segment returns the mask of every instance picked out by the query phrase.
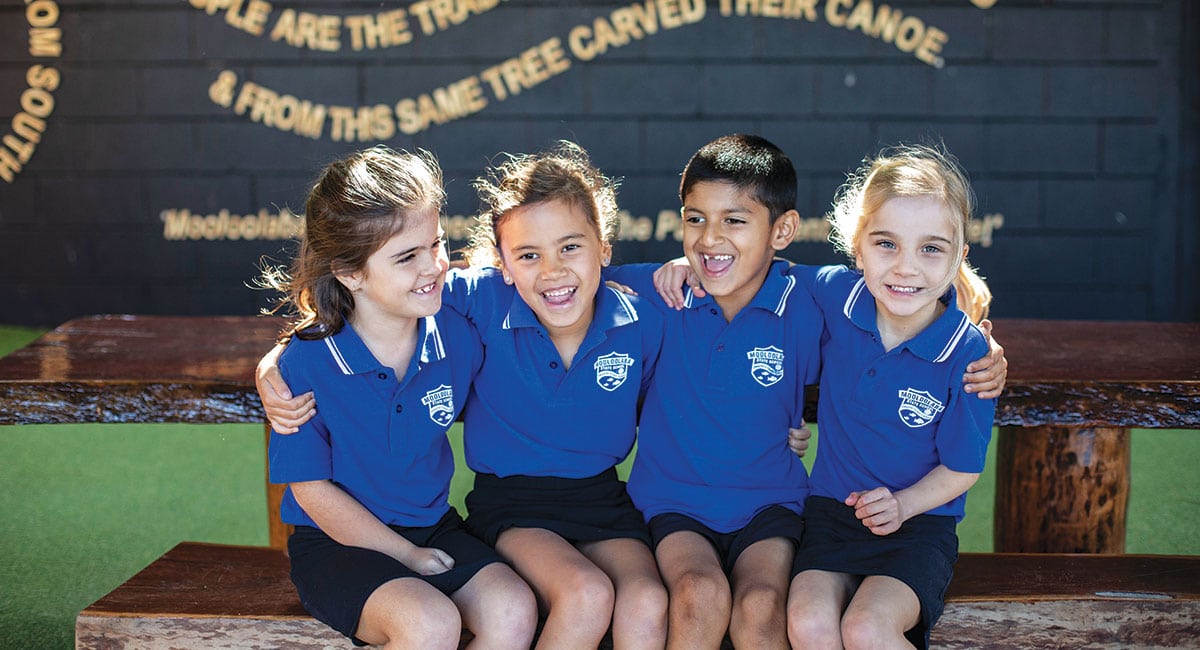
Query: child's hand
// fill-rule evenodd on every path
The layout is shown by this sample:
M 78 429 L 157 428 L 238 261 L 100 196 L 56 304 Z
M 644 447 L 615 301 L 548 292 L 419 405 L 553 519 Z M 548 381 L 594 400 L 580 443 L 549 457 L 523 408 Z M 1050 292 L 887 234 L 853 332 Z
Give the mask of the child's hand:
M 443 573 L 453 568 L 454 560 L 450 555 L 440 549 L 428 547 L 415 547 L 409 555 L 400 561 L 407 567 L 421 575 L 435 575 Z
M 809 445 L 809 441 L 813 433 L 808 428 L 806 423 L 802 421 L 799 428 L 789 428 L 788 439 L 788 446 L 798 457 L 804 457 Z
M 606 280 L 604 283 L 606 287 L 623 293 L 628 295 L 637 296 L 638 294 L 632 288 L 612 280 Z
M 977 393 L 980 399 L 991 399 L 999 397 L 1005 385 L 1008 363 L 1004 355 L 1004 350 L 991 335 L 992 325 L 990 320 L 985 319 L 978 324 L 986 336 L 990 346 L 989 353 L 984 357 L 969 364 L 966 369 L 967 373 L 964 377 L 965 391 L 969 393 Z
M 694 296 L 699 298 L 706 295 L 697 277 L 691 270 L 686 258 L 681 257 L 667 262 L 654 272 L 653 279 L 656 290 L 668 306 L 677 310 L 682 309 L 684 305 L 683 285 L 691 286 Z
M 898 530 L 905 519 L 902 513 L 902 505 L 899 500 L 888 488 L 881 487 L 869 491 L 861 492 L 852 492 L 845 500 L 845 504 L 854 508 L 856 517 L 874 534 L 880 536 L 887 535 Z
M 299 426 L 310 419 L 315 413 L 315 399 L 311 391 L 298 397 L 293 397 L 278 368 L 277 361 L 283 346 L 276 346 L 260 362 L 256 370 L 256 387 L 263 404 L 266 415 L 273 429 L 279 434 L 288 434 L 296 432 Z

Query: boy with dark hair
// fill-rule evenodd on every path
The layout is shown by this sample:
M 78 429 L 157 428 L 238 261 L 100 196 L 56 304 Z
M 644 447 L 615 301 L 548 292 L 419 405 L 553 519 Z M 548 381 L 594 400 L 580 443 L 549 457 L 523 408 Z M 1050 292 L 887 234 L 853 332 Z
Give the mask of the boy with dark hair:
M 821 317 L 809 294 L 788 274 L 788 264 L 773 258 L 790 244 L 798 226 L 795 170 L 783 151 L 758 136 L 729 135 L 704 145 L 690 160 L 683 172 L 680 190 L 684 253 L 707 293 L 702 299 L 686 291 L 682 310 L 665 310 L 666 330 L 656 375 L 647 394 L 640 422 L 638 451 L 629 481 L 630 494 L 649 522 L 661 573 L 669 591 L 669 648 L 717 648 L 728 630 L 736 647 L 786 648 L 785 615 L 790 563 L 804 526 L 800 514 L 809 489 L 805 467 L 784 441 L 788 428 L 801 427 L 805 385 L 814 383 L 819 374 Z M 660 265 L 647 263 L 610 270 L 606 276 L 645 295 L 654 293 L 652 274 Z

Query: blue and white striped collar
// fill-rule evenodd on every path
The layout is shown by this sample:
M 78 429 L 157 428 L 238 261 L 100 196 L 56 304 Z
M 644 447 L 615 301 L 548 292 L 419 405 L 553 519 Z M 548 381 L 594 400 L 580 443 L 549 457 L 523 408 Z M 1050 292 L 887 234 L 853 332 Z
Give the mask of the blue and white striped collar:
M 322 339 L 335 362 L 343 374 L 349 375 L 373 372 L 381 367 L 380 363 L 369 350 L 351 325 L 347 322 L 337 334 Z M 431 315 L 418 320 L 419 360 L 422 365 L 445 358 L 446 352 L 436 315 Z M 393 369 L 398 373 L 406 373 L 406 369 Z
M 957 306 L 955 289 L 952 285 L 940 299 L 946 305 L 946 309 L 941 316 L 916 336 L 900 345 L 919 357 L 937 363 L 947 361 L 972 326 L 970 319 Z M 851 290 L 843 306 L 843 314 L 855 325 L 866 332 L 877 333 L 877 314 L 875 300 L 866 288 L 865 278 L 860 277 Z
M 602 285 L 597 292 L 596 309 L 589 330 L 598 328 L 605 330 L 623 326 L 640 320 L 637 308 L 629 296 L 622 292 Z M 512 305 L 501 325 L 504 330 L 524 327 L 537 327 L 541 325 L 532 309 L 524 301 L 514 290 Z
M 787 272 L 790 266 L 788 262 L 776 260 L 771 265 L 762 285 L 751 300 L 747 307 L 759 308 L 774 313 L 777 317 L 782 317 L 786 310 L 788 299 L 795 287 L 797 279 Z M 684 290 L 684 307 L 689 309 L 702 307 L 716 302 L 712 295 L 707 295 L 703 298 L 695 298 L 690 286 Z

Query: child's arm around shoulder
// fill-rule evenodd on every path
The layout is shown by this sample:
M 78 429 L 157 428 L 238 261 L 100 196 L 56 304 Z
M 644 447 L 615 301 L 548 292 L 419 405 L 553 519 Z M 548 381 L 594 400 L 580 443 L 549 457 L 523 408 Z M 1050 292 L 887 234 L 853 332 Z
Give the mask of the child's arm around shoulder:
M 255 381 L 257 391 L 264 406 L 265 413 L 269 423 L 277 433 L 286 434 L 294 433 L 315 414 L 315 399 L 311 390 L 294 397 L 279 368 L 280 358 L 287 346 L 282 342 L 274 347 L 261 359 L 256 368 Z
M 983 319 L 978 325 L 988 344 L 988 350 L 985 355 L 967 365 L 963 377 L 966 392 L 975 394 L 981 399 L 994 399 L 1000 397 L 1006 382 L 1008 364 L 1003 348 L 992 335 L 993 324 L 989 319 Z
M 643 303 L 656 309 L 663 309 L 663 301 L 654 295 L 656 291 L 656 272 L 660 265 L 653 263 L 639 263 L 608 266 L 602 270 L 602 279 L 606 282 L 613 282 L 628 288 L 643 299 Z
M 487 267 L 470 267 L 465 269 L 451 268 L 446 275 L 442 295 L 443 309 L 447 308 L 473 321 L 499 300 L 502 294 L 512 294 L 506 287 L 501 273 L 497 268 Z

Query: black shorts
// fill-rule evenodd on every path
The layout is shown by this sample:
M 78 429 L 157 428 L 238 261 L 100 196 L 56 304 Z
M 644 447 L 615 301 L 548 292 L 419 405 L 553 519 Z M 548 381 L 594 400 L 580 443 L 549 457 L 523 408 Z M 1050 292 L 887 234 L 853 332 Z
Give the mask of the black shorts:
M 618 479 L 615 469 L 610 469 L 596 476 L 580 479 L 516 475 L 503 478 L 483 473 L 475 475 L 474 489 L 464 499 L 468 510 L 467 527 L 486 543 L 493 545 L 504 530 L 514 527 L 546 529 L 573 543 L 622 538 L 640 539 L 649 545 L 649 535 L 642 516 L 628 496 L 624 482 Z
M 420 575 L 388 555 L 369 549 L 343 545 L 335 541 L 318 528 L 298 525 L 288 541 L 292 579 L 303 606 L 312 616 L 353 640 L 356 645 L 365 645 L 354 636 L 366 602 L 372 593 L 384 584 L 394 579 L 410 577 L 421 579 L 448 596 L 454 593 L 472 579 L 485 565 L 502 561 L 495 551 L 467 532 L 458 513 L 452 507 L 437 524 L 427 527 L 389 527 L 417 546 L 439 548 L 455 559 L 454 569 L 435 575 Z
M 657 515 L 650 520 L 649 526 L 655 549 L 669 534 L 680 531 L 692 531 L 707 539 L 716 551 L 727 576 L 731 573 L 738 557 L 751 545 L 762 540 L 779 537 L 792 541 L 793 545 L 799 544 L 804 530 L 804 522 L 801 516 L 789 509 L 778 505 L 772 505 L 759 512 L 741 529 L 725 533 L 716 532 L 704 524 L 688 516 L 677 513 L 666 513 Z
M 885 536 L 876 536 L 856 518 L 853 508 L 831 498 L 812 496 L 807 499 L 805 512 L 806 526 L 805 535 L 793 564 L 793 576 L 804 570 L 815 569 L 863 577 L 875 575 L 889 576 L 901 581 L 915 593 L 921 604 L 921 621 L 905 635 L 918 648 L 928 647 L 929 632 L 943 611 L 945 595 L 958 554 L 958 541 L 955 531 L 956 521 L 953 516 L 919 515 L 903 523 L 899 530 Z

